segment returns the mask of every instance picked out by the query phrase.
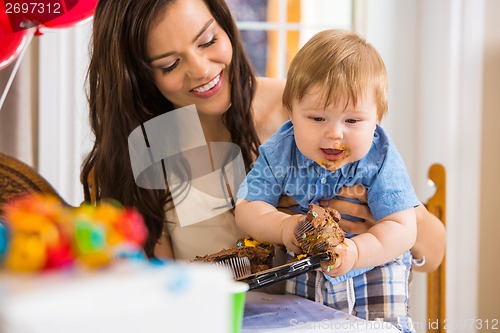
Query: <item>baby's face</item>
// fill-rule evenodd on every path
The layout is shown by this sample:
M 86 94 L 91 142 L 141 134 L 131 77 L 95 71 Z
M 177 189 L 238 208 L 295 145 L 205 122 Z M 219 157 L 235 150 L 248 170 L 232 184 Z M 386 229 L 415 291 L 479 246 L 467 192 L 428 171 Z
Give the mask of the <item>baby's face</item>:
M 325 109 L 323 100 L 321 99 L 323 90 L 318 89 L 312 89 L 299 103 L 296 99 L 292 104 L 292 121 L 294 125 L 294 132 L 296 143 L 302 154 L 318 163 L 329 170 L 334 171 L 349 163 L 359 160 L 367 154 L 371 146 L 377 122 L 377 107 L 373 89 L 368 89 L 358 100 L 355 107 L 351 100 L 346 106 L 347 96 L 340 99 L 338 103 L 331 103 Z

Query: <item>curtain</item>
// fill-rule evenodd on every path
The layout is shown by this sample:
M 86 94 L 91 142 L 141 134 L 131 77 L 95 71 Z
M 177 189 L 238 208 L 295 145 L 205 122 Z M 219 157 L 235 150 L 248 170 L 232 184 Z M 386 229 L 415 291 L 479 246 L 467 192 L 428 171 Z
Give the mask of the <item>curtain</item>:
M 0 96 L 2 96 L 11 75 L 13 74 L 16 61 L 20 60 L 21 62 L 7 95 L 3 105 L 0 110 L 0 152 L 14 157 L 36 168 L 37 156 L 37 105 L 38 77 L 37 73 L 38 69 L 37 63 L 38 53 L 38 42 L 35 37 L 27 47 L 27 49 L 22 58 L 15 59 L 11 64 L 0 71 Z

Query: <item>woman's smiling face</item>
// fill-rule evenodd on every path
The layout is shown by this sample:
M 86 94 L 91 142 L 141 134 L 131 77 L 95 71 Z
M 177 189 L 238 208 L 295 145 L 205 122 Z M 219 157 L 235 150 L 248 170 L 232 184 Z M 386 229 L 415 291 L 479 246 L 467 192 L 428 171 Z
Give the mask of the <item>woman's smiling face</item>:
M 147 43 L 147 50 L 150 64 L 153 69 L 155 83 L 162 94 L 177 107 L 195 104 L 199 113 L 210 115 L 224 114 L 231 102 L 230 72 L 232 56 L 232 44 L 227 34 L 215 20 L 205 3 L 201 0 L 179 0 L 167 6 L 164 14 L 157 25 L 151 29 Z

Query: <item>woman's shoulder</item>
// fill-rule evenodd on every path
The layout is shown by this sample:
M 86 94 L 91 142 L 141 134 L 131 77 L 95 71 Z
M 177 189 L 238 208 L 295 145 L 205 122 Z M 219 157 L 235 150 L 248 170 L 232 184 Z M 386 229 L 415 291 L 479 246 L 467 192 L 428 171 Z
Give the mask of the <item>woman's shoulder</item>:
M 261 88 L 262 89 L 271 89 L 275 90 L 280 93 L 279 94 L 279 99 L 281 99 L 281 95 L 284 89 L 286 81 L 285 79 L 274 78 L 268 77 L 257 77 L 257 89 Z
M 265 142 L 281 125 L 289 119 L 289 115 L 282 105 L 282 96 L 285 84 L 285 80 L 273 78 L 258 77 L 257 81 L 255 98 L 253 104 L 253 112 L 255 126 L 261 142 Z

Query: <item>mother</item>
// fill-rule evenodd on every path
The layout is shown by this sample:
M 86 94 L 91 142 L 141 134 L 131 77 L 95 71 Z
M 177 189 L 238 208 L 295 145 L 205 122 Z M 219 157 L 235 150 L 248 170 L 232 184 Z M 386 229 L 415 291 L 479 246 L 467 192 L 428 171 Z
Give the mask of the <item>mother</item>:
M 91 200 L 91 193 L 96 193 L 96 199 L 113 198 L 129 206 L 135 206 L 145 218 L 149 233 L 144 249 L 149 257 L 189 259 L 232 246 L 242 234 L 235 226 L 233 213 L 229 210 L 215 217 L 187 226 L 180 226 L 169 191 L 141 189 L 135 184 L 129 157 L 127 139 L 132 130 L 151 119 L 180 107 L 195 104 L 207 142 L 232 142 L 240 147 L 247 172 L 258 153 L 258 146 L 270 137 L 289 116 L 280 103 L 284 82 L 276 79 L 256 78 L 243 48 L 239 34 L 225 0 L 99 0 L 93 22 L 92 51 L 88 74 L 89 88 L 90 121 L 95 137 L 94 146 L 83 164 L 82 177 L 86 200 Z M 426 264 L 419 269 L 429 271 L 436 268 L 443 258 L 445 246 L 445 230 L 441 223 L 421 205 L 417 210 L 418 226 L 418 238 L 412 253 L 417 258 L 426 257 Z M 370 220 L 370 213 L 361 206 L 343 202 L 340 207 L 333 199 L 329 204 L 339 209 Z M 363 224 L 344 222 L 344 227 L 358 233 L 365 231 Z M 210 203 L 205 202 L 198 209 L 210 209 Z

